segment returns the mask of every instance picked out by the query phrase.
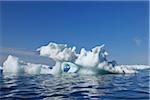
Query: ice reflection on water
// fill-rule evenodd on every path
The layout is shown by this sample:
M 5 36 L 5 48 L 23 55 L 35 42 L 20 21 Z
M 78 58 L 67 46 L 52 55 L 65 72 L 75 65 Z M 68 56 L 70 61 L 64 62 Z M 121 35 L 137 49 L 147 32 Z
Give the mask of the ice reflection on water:
M 49 100 L 57 99 L 55 100 L 62 99 L 90 99 L 92 98 L 106 100 L 129 99 L 141 100 L 142 99 L 149 99 L 149 72 L 147 71 L 141 71 L 141 72 L 137 74 L 121 75 L 109 74 L 111 75 L 92 76 L 88 75 L 81 76 L 77 75 L 71 75 L 55 76 L 55 77 L 51 75 L 34 75 L 8 76 L 1 76 L 0 81 L 1 90 L 0 93 L 0 99 L 22 99 L 35 100 L 42 99 Z

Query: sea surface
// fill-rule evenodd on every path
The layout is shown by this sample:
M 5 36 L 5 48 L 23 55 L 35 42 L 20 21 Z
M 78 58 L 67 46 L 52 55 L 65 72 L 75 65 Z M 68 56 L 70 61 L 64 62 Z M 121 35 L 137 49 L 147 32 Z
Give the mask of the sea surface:
M 26 75 L 26 74 L 18 76 L 14 75 L 1 75 L 0 78 L 0 100 L 85 100 L 91 99 L 94 100 L 149 100 L 149 93 L 150 95 L 149 88 L 149 71 L 140 71 L 139 73 L 135 74 L 125 74 L 127 75 L 120 74 L 116 74 L 100 75 L 96 76 L 86 75 L 65 75 L 61 76 L 43 75 Z

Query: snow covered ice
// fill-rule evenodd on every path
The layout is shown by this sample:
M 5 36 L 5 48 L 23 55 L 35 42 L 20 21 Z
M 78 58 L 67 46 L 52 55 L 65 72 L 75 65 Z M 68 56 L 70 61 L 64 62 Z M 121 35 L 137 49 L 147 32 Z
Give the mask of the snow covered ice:
M 43 56 L 51 58 L 54 60 L 55 60 L 56 64 L 50 69 L 51 66 L 40 64 L 36 64 L 25 62 L 16 57 L 9 55 L 5 62 L 3 63 L 3 67 L 0 67 L 0 70 L 3 70 L 4 75 L 5 74 L 9 73 L 14 74 L 20 74 L 24 73 L 31 74 L 48 74 L 57 75 L 73 73 L 82 74 L 97 74 L 119 73 L 117 74 L 126 73 L 136 73 L 140 70 L 146 69 L 150 69 L 150 66 L 146 65 L 114 65 L 109 63 L 106 57 L 108 56 L 108 54 L 105 49 L 104 47 L 105 45 L 104 44 L 99 46 L 94 47 L 91 51 L 88 51 L 84 48 L 82 48 L 79 54 L 75 52 L 76 48 L 77 47 L 69 47 L 65 44 L 60 44 L 52 43 L 52 42 L 45 46 L 43 46 L 37 49 L 37 52 L 39 52 L 40 56 Z
M 50 70 L 49 66 L 45 65 L 37 64 L 27 63 L 21 60 L 19 60 L 19 58 L 9 55 L 5 62 L 3 64 L 3 73 L 19 74 L 27 73 L 28 74 L 50 74 Z

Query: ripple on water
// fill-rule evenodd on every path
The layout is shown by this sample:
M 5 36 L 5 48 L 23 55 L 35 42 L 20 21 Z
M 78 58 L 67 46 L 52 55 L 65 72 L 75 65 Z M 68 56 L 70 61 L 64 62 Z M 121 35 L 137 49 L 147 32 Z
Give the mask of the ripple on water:
M 0 82 L 1 89 L 0 94 L 1 94 L 0 99 L 21 100 L 19 99 L 34 100 L 38 100 L 42 99 L 46 100 L 50 100 L 57 99 L 55 100 L 80 99 L 92 99 L 113 100 L 118 100 L 122 99 L 126 100 L 129 99 L 140 100 L 144 99 L 148 100 L 149 98 L 149 75 L 146 71 L 144 75 L 142 71 L 142 73 L 127 75 L 113 75 L 115 74 L 110 75 L 94 76 L 84 76 L 74 75 L 59 77 L 54 77 L 50 75 L 29 75 L 17 76 L 5 77 L 1 77 Z

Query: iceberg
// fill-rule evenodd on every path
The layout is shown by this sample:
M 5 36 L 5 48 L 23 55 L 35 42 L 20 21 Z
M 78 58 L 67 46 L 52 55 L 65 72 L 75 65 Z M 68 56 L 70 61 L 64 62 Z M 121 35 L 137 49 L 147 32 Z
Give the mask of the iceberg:
M 92 50 L 88 51 L 84 48 L 82 48 L 79 54 L 75 52 L 76 48 L 77 47 L 68 47 L 67 44 L 58 44 L 51 42 L 48 45 L 42 46 L 36 50 L 39 54 L 40 56 L 44 56 L 52 59 L 55 61 L 55 65 L 51 67 L 51 66 L 41 64 L 37 64 L 25 62 L 16 57 L 9 55 L 5 62 L 3 63 L 3 67 L 1 68 L 4 74 L 10 73 L 15 74 L 20 74 L 24 73 L 31 74 L 48 74 L 57 75 L 74 73 L 81 74 L 88 74 L 92 75 L 103 74 L 109 74 L 111 73 L 116 74 L 137 73 L 139 70 L 150 69 L 150 66 L 146 65 L 118 65 L 117 66 L 116 61 L 109 62 L 107 59 L 108 54 L 105 49 L 105 45 L 104 44 L 94 47 Z
M 5 62 L 3 64 L 3 73 L 5 74 L 9 73 L 7 74 L 17 74 L 17 75 L 25 73 L 30 74 L 50 74 L 50 70 L 49 66 L 40 64 L 37 64 L 27 63 L 21 60 L 17 57 L 16 57 L 9 55 Z

